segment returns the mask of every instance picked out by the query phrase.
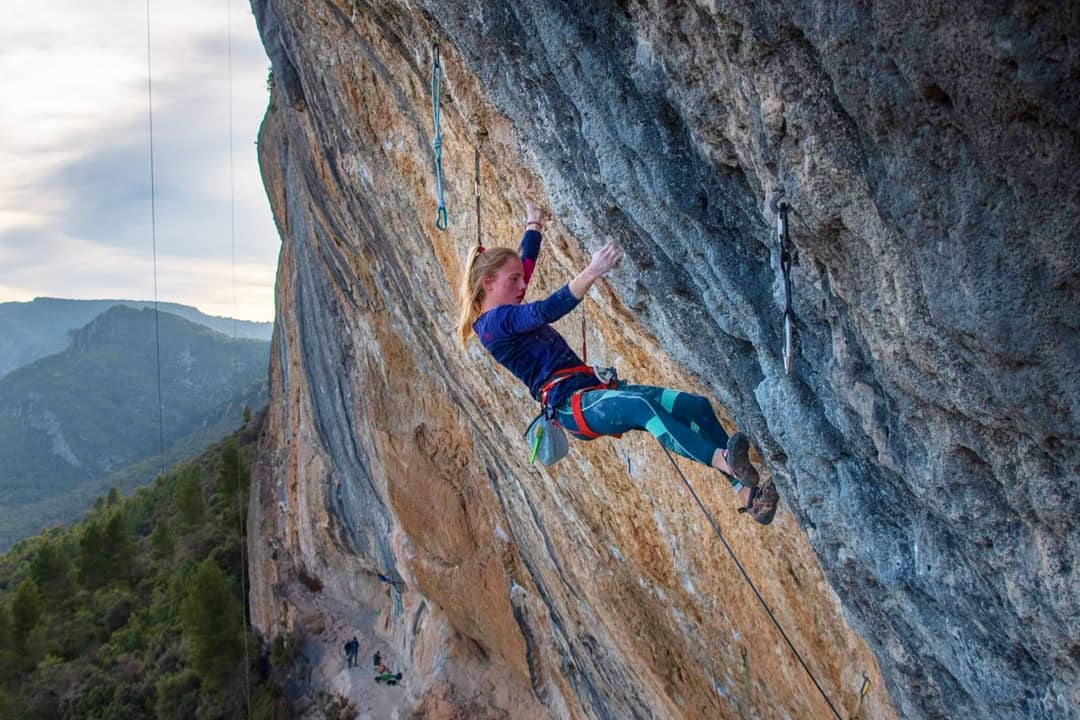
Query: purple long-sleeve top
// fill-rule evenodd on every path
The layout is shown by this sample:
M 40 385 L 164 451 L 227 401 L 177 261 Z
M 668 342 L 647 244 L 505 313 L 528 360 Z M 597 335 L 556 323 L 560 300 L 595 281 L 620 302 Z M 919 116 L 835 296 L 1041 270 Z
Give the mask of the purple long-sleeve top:
M 481 314 L 472 326 L 482 344 L 495 359 L 525 384 L 534 398 L 539 400 L 541 386 L 558 370 L 583 365 L 582 361 L 569 346 L 561 335 L 550 325 L 574 309 L 580 301 L 573 296 L 567 284 L 544 299 L 529 303 L 501 305 Z M 527 229 L 521 241 L 520 252 L 526 284 L 530 281 L 540 250 L 542 237 L 540 232 Z M 549 405 L 555 407 L 575 390 L 597 384 L 596 378 L 590 374 L 572 377 L 556 385 L 548 399 Z

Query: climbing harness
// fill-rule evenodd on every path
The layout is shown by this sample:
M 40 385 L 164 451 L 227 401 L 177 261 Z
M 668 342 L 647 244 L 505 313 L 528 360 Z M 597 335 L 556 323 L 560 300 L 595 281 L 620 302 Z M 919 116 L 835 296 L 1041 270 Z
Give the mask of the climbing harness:
M 859 694 L 855 709 L 848 720 L 860 720 L 864 700 L 869 692 L 871 685 L 871 683 L 867 675 L 864 672 L 863 677 L 863 681 L 859 691 Z
M 786 201 L 782 187 L 774 196 L 771 202 L 771 208 L 777 216 L 777 238 L 780 255 L 780 265 L 784 281 L 785 302 L 784 319 L 784 347 L 783 352 L 785 372 L 790 375 L 793 367 L 794 321 L 791 299 L 792 294 L 791 273 L 791 266 L 798 263 L 798 253 L 791 244 L 788 229 L 787 216 L 792 207 Z
M 662 448 L 694 500 L 705 516 L 739 571 L 772 622 L 801 666 L 810 678 L 834 716 L 838 720 L 843 720 L 820 684 L 801 656 L 776 618 L 774 613 L 760 593 L 723 535 L 719 527 L 694 490 L 692 486 L 668 449 L 661 444 Z
M 574 434 L 590 440 L 601 436 L 589 428 L 585 420 L 581 406 L 582 395 L 587 391 L 601 389 L 614 389 L 618 383 L 614 368 L 600 368 L 586 365 L 582 365 L 556 371 L 543 385 L 540 390 L 542 411 L 545 416 L 554 417 L 554 410 L 547 401 L 551 390 L 560 383 L 576 375 L 592 375 L 596 377 L 597 383 L 577 390 L 571 396 L 571 410 L 578 429 Z M 613 435 L 614 438 L 622 435 Z
M 437 229 L 445 231 L 448 226 L 444 191 L 442 161 L 442 139 L 440 123 L 440 115 L 442 68 L 440 60 L 438 43 L 434 43 L 432 51 L 433 60 L 431 78 L 431 85 L 434 137 L 432 143 L 434 154 L 438 204 L 435 224 Z
M 538 459 L 546 466 L 552 465 L 567 454 L 569 445 L 563 429 L 556 420 L 554 409 L 547 402 L 551 391 L 559 384 L 572 377 L 580 375 L 593 375 L 596 379 L 596 383 L 575 391 L 570 397 L 571 409 L 577 428 L 575 436 L 590 440 L 601 436 L 589 428 L 585 420 L 581 406 L 582 395 L 587 391 L 601 389 L 613 389 L 619 384 L 614 368 L 601 368 L 585 365 L 581 365 L 559 370 L 553 373 L 540 389 L 541 412 L 531 421 L 524 434 L 530 448 L 530 464 Z

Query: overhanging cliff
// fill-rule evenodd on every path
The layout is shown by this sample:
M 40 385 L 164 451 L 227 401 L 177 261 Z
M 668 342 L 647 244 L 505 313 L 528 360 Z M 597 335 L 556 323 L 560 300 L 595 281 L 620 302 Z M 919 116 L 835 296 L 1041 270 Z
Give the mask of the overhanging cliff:
M 637 381 L 693 389 L 713 399 L 727 422 L 751 434 L 784 500 L 776 524 L 760 529 L 734 513 L 735 498 L 714 473 L 686 471 L 830 698 L 849 708 L 864 671 L 874 680 L 868 716 L 1074 718 L 1080 698 L 1080 617 L 1076 576 L 1080 287 L 1080 69 L 1076 5 L 883 2 L 869 7 L 822 3 L 470 3 L 256 0 L 254 8 L 273 67 L 274 91 L 260 138 L 260 161 L 282 240 L 268 425 L 256 467 L 251 526 L 252 609 L 256 626 L 268 639 L 288 630 L 306 638 L 315 687 L 350 696 L 361 710 L 440 717 L 830 717 L 830 712 L 763 613 L 655 443 L 644 436 L 579 444 L 551 472 L 529 465 L 519 434 L 535 408 L 522 389 L 477 348 L 461 351 L 453 335 L 458 267 L 477 230 L 472 202 L 474 150 L 480 148 L 484 242 L 516 244 L 522 199 L 530 197 L 552 212 L 533 295 L 557 289 L 610 236 L 623 241 L 628 257 L 585 304 L 590 352 Z M 781 361 L 783 293 L 767 201 L 781 185 L 795 210 L 797 350 L 792 376 Z M 430 72 L 432 42 L 439 42 L 445 72 L 442 123 L 450 231 L 435 231 Z M 385 689 L 340 668 L 338 635 L 355 631 L 405 673 L 404 686 Z M 576 316 L 560 326 L 571 342 L 581 342 Z

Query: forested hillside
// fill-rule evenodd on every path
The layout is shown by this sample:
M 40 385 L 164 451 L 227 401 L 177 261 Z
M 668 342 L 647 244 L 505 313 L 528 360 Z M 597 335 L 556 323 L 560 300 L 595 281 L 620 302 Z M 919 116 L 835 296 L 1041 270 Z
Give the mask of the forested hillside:
M 262 418 L 246 423 L 241 431 L 208 448 L 203 455 L 126 498 L 114 490 L 99 500 L 83 521 L 69 528 L 57 528 L 22 541 L 0 559 L 0 717 L 45 719 L 52 718 L 246 718 L 249 684 L 253 718 L 294 718 L 281 692 L 294 660 L 285 637 L 265 648 L 246 629 L 242 597 L 241 508 L 246 508 L 250 473 L 249 462 Z
M 268 343 L 260 340 L 234 339 L 165 312 L 156 321 L 154 312 L 117 305 L 72 335 L 70 345 L 64 352 L 41 359 L 0 378 L 0 455 L 6 459 L 0 467 L 0 550 L 47 525 L 75 520 L 96 496 L 115 483 L 123 493 L 152 480 L 160 470 L 160 449 L 163 442 L 169 463 L 187 460 L 228 432 L 244 407 L 260 407 L 265 403 Z M 160 336 L 160 370 L 154 336 Z M 164 415 L 159 426 L 159 400 Z

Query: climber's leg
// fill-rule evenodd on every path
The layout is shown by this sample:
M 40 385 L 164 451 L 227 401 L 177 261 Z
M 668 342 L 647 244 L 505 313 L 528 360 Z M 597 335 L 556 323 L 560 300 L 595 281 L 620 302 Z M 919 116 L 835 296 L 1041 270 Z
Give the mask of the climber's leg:
M 627 385 L 613 390 L 594 390 L 583 393 L 581 399 L 582 415 L 589 430 L 600 435 L 614 435 L 633 430 L 643 430 L 649 432 L 671 451 L 705 465 L 729 472 L 723 457 L 723 446 L 713 427 L 707 435 L 698 421 L 677 417 L 664 408 L 663 388 Z M 578 429 L 569 399 L 562 402 L 556 410 L 559 424 L 575 434 Z

